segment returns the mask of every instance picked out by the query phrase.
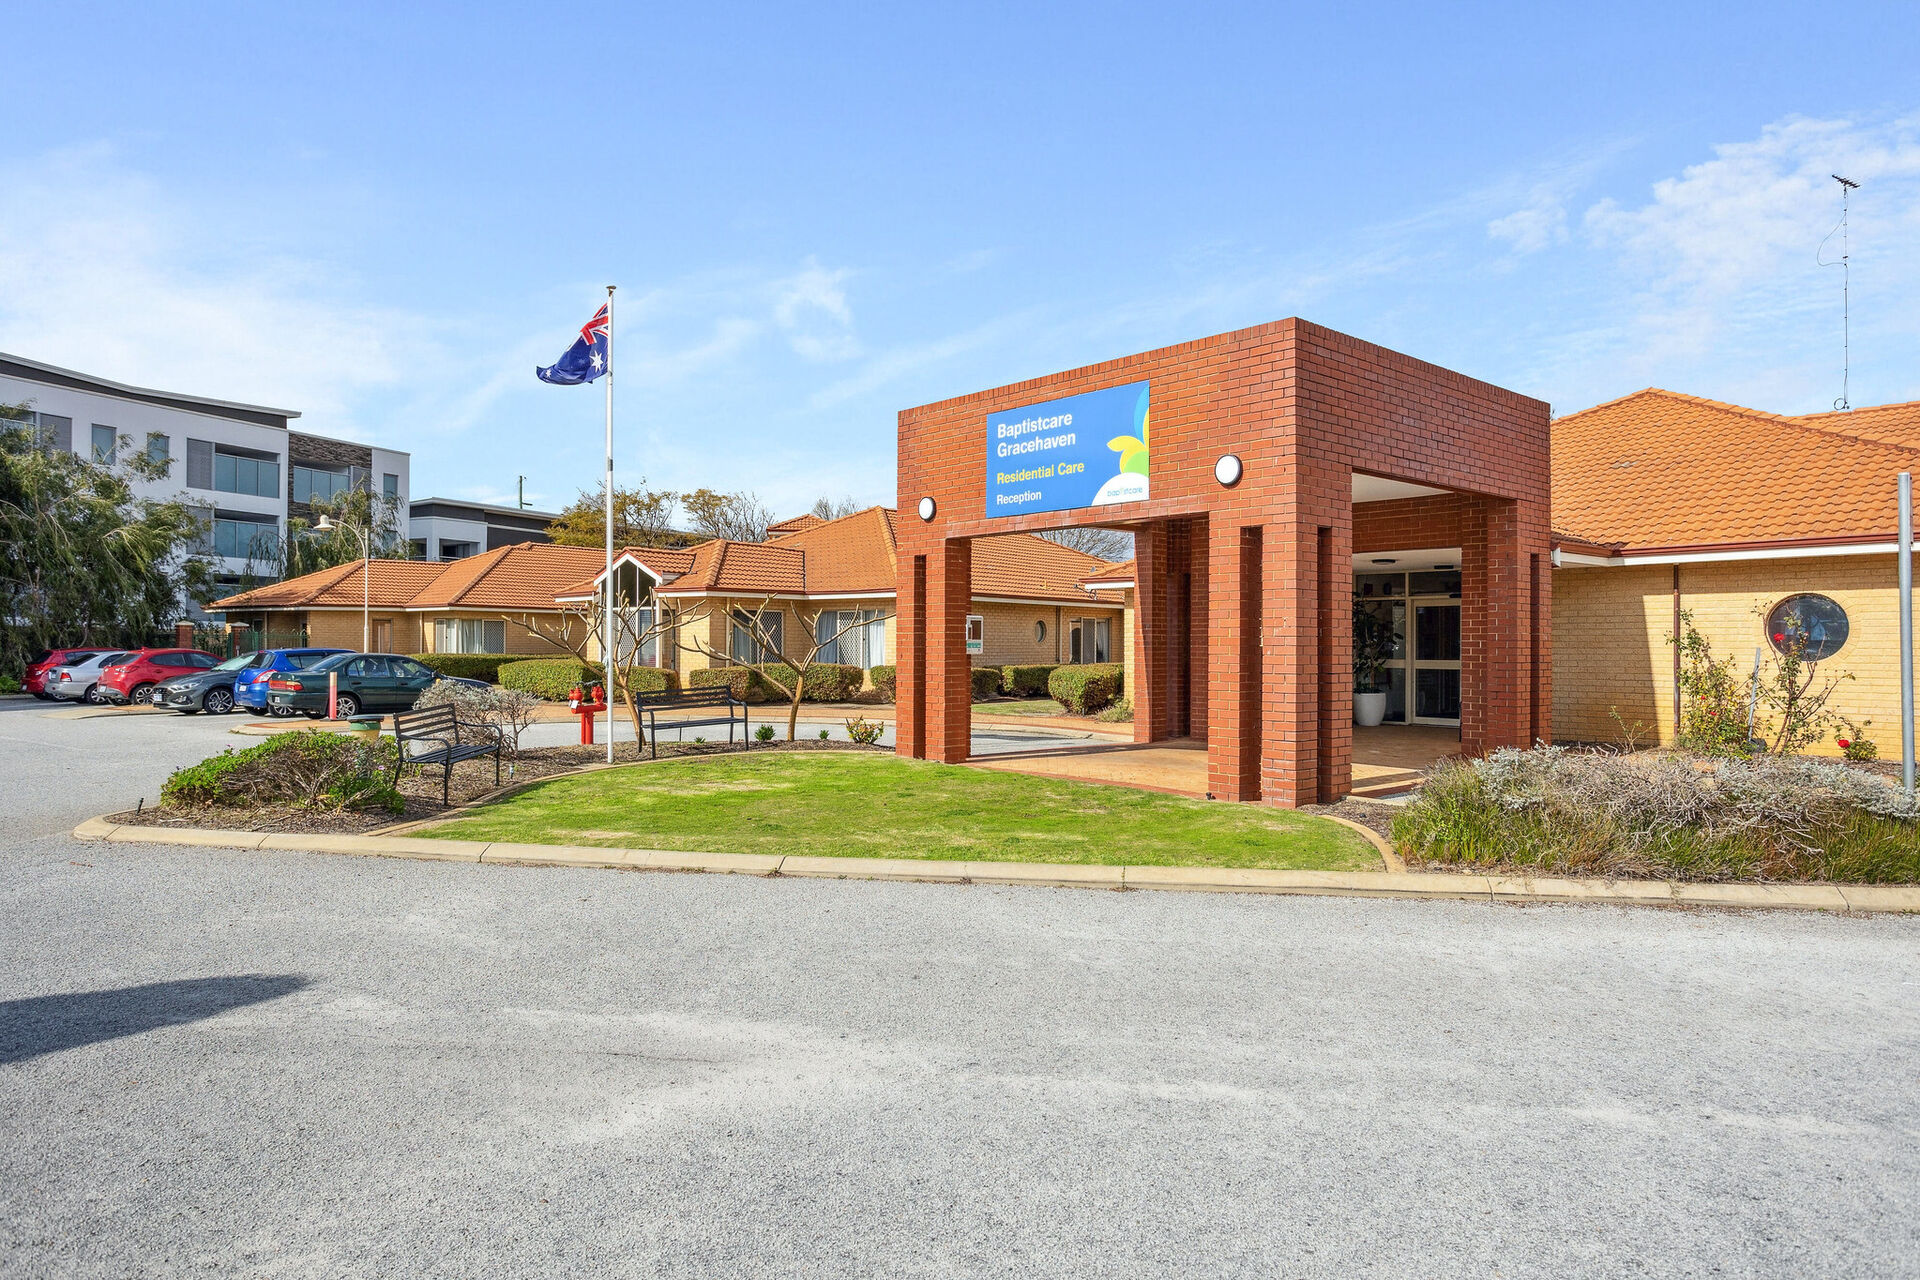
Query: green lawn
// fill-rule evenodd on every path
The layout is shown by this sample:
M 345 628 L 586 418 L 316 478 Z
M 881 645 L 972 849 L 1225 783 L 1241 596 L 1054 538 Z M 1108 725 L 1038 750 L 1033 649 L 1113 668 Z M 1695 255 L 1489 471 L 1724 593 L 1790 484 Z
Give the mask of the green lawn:
M 1358 835 L 1336 824 L 1281 809 L 1194 800 L 1115 787 L 928 763 L 879 754 L 767 752 L 686 758 L 555 780 L 419 833 L 444 838 L 731 853 L 1336 870 L 1379 870 L 1378 853 Z
M 974 702 L 971 709 L 974 714 L 1029 716 L 1063 716 L 1069 714 L 1061 704 L 1050 698 L 1028 698 Z

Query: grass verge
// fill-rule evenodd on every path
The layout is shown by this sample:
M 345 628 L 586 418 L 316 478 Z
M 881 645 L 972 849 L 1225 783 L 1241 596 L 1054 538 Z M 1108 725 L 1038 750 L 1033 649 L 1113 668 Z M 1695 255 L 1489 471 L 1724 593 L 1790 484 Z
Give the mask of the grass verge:
M 415 834 L 441 838 L 725 853 L 1324 870 L 1380 870 L 1380 855 L 1358 835 L 1333 823 L 1285 810 L 1193 800 L 1121 788 L 927 763 L 876 753 L 845 752 L 810 755 L 765 753 L 691 758 L 550 782 Z
M 994 715 L 1056 717 L 1070 714 L 1061 704 L 1049 698 L 1009 699 L 975 702 L 971 706 L 972 713 Z

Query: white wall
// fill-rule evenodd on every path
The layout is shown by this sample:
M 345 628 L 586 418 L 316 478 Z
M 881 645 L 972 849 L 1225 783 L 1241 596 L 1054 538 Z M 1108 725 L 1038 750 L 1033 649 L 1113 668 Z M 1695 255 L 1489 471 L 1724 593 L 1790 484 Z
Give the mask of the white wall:
M 376 496 L 382 493 L 383 477 L 388 474 L 397 475 L 399 503 L 396 513 L 400 537 L 403 541 L 418 535 L 411 532 L 409 516 L 410 486 L 410 453 L 386 449 L 375 446 L 371 448 L 371 483 Z
M 180 498 L 230 511 L 274 517 L 277 532 L 285 532 L 288 433 L 283 430 L 180 409 L 129 400 L 98 392 L 50 386 L 0 374 L 0 404 L 27 403 L 32 410 L 72 418 L 72 449 L 84 456 L 91 452 L 92 427 L 97 424 L 114 428 L 125 450 L 145 451 L 149 433 L 164 434 L 168 439 L 170 466 L 167 480 L 135 483 L 137 496 L 158 499 Z M 280 481 L 278 493 L 265 497 L 186 487 L 186 441 L 190 438 L 272 454 L 278 462 Z M 235 574 L 246 568 L 243 559 L 216 558 L 217 570 Z

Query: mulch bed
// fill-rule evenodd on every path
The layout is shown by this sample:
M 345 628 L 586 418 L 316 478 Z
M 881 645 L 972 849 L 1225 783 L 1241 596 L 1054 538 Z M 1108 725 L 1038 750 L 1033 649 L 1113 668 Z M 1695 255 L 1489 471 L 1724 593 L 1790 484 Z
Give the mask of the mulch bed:
M 1391 821 L 1400 808 L 1349 795 L 1333 805 L 1302 805 L 1300 811 L 1311 814 L 1324 814 L 1344 819 L 1368 828 L 1383 837 L 1389 837 Z
M 301 833 L 363 835 L 391 826 L 439 817 L 447 811 L 440 803 L 441 773 L 440 768 L 405 769 L 398 788 L 405 800 L 404 812 L 320 812 L 284 807 L 213 807 L 191 810 L 154 808 L 109 815 L 107 820 L 121 825 Z M 512 763 L 511 777 L 503 764 L 500 786 L 522 783 L 606 762 L 606 747 L 573 745 L 527 749 Z M 450 805 L 459 807 L 496 789 L 491 758 L 455 764 L 449 788 Z M 752 744 L 752 751 L 882 751 L 891 755 L 891 748 L 867 747 L 845 741 L 802 739 Z M 658 759 L 737 753 L 739 748 L 730 744 L 660 743 Z M 615 745 L 614 763 L 645 762 L 653 757 L 630 741 Z

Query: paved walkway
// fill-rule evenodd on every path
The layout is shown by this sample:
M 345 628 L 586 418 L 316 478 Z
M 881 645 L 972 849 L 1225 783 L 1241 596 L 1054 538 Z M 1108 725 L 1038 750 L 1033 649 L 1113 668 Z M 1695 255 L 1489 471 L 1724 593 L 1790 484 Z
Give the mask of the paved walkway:
M 1149 744 L 1093 743 L 1029 751 L 1004 751 L 975 762 L 985 768 L 1108 783 L 1198 797 L 1208 794 L 1205 740 L 1176 739 Z M 1354 729 L 1353 795 L 1386 796 L 1405 791 L 1418 783 L 1427 767 L 1460 749 L 1458 730 L 1449 727 L 1396 725 Z

